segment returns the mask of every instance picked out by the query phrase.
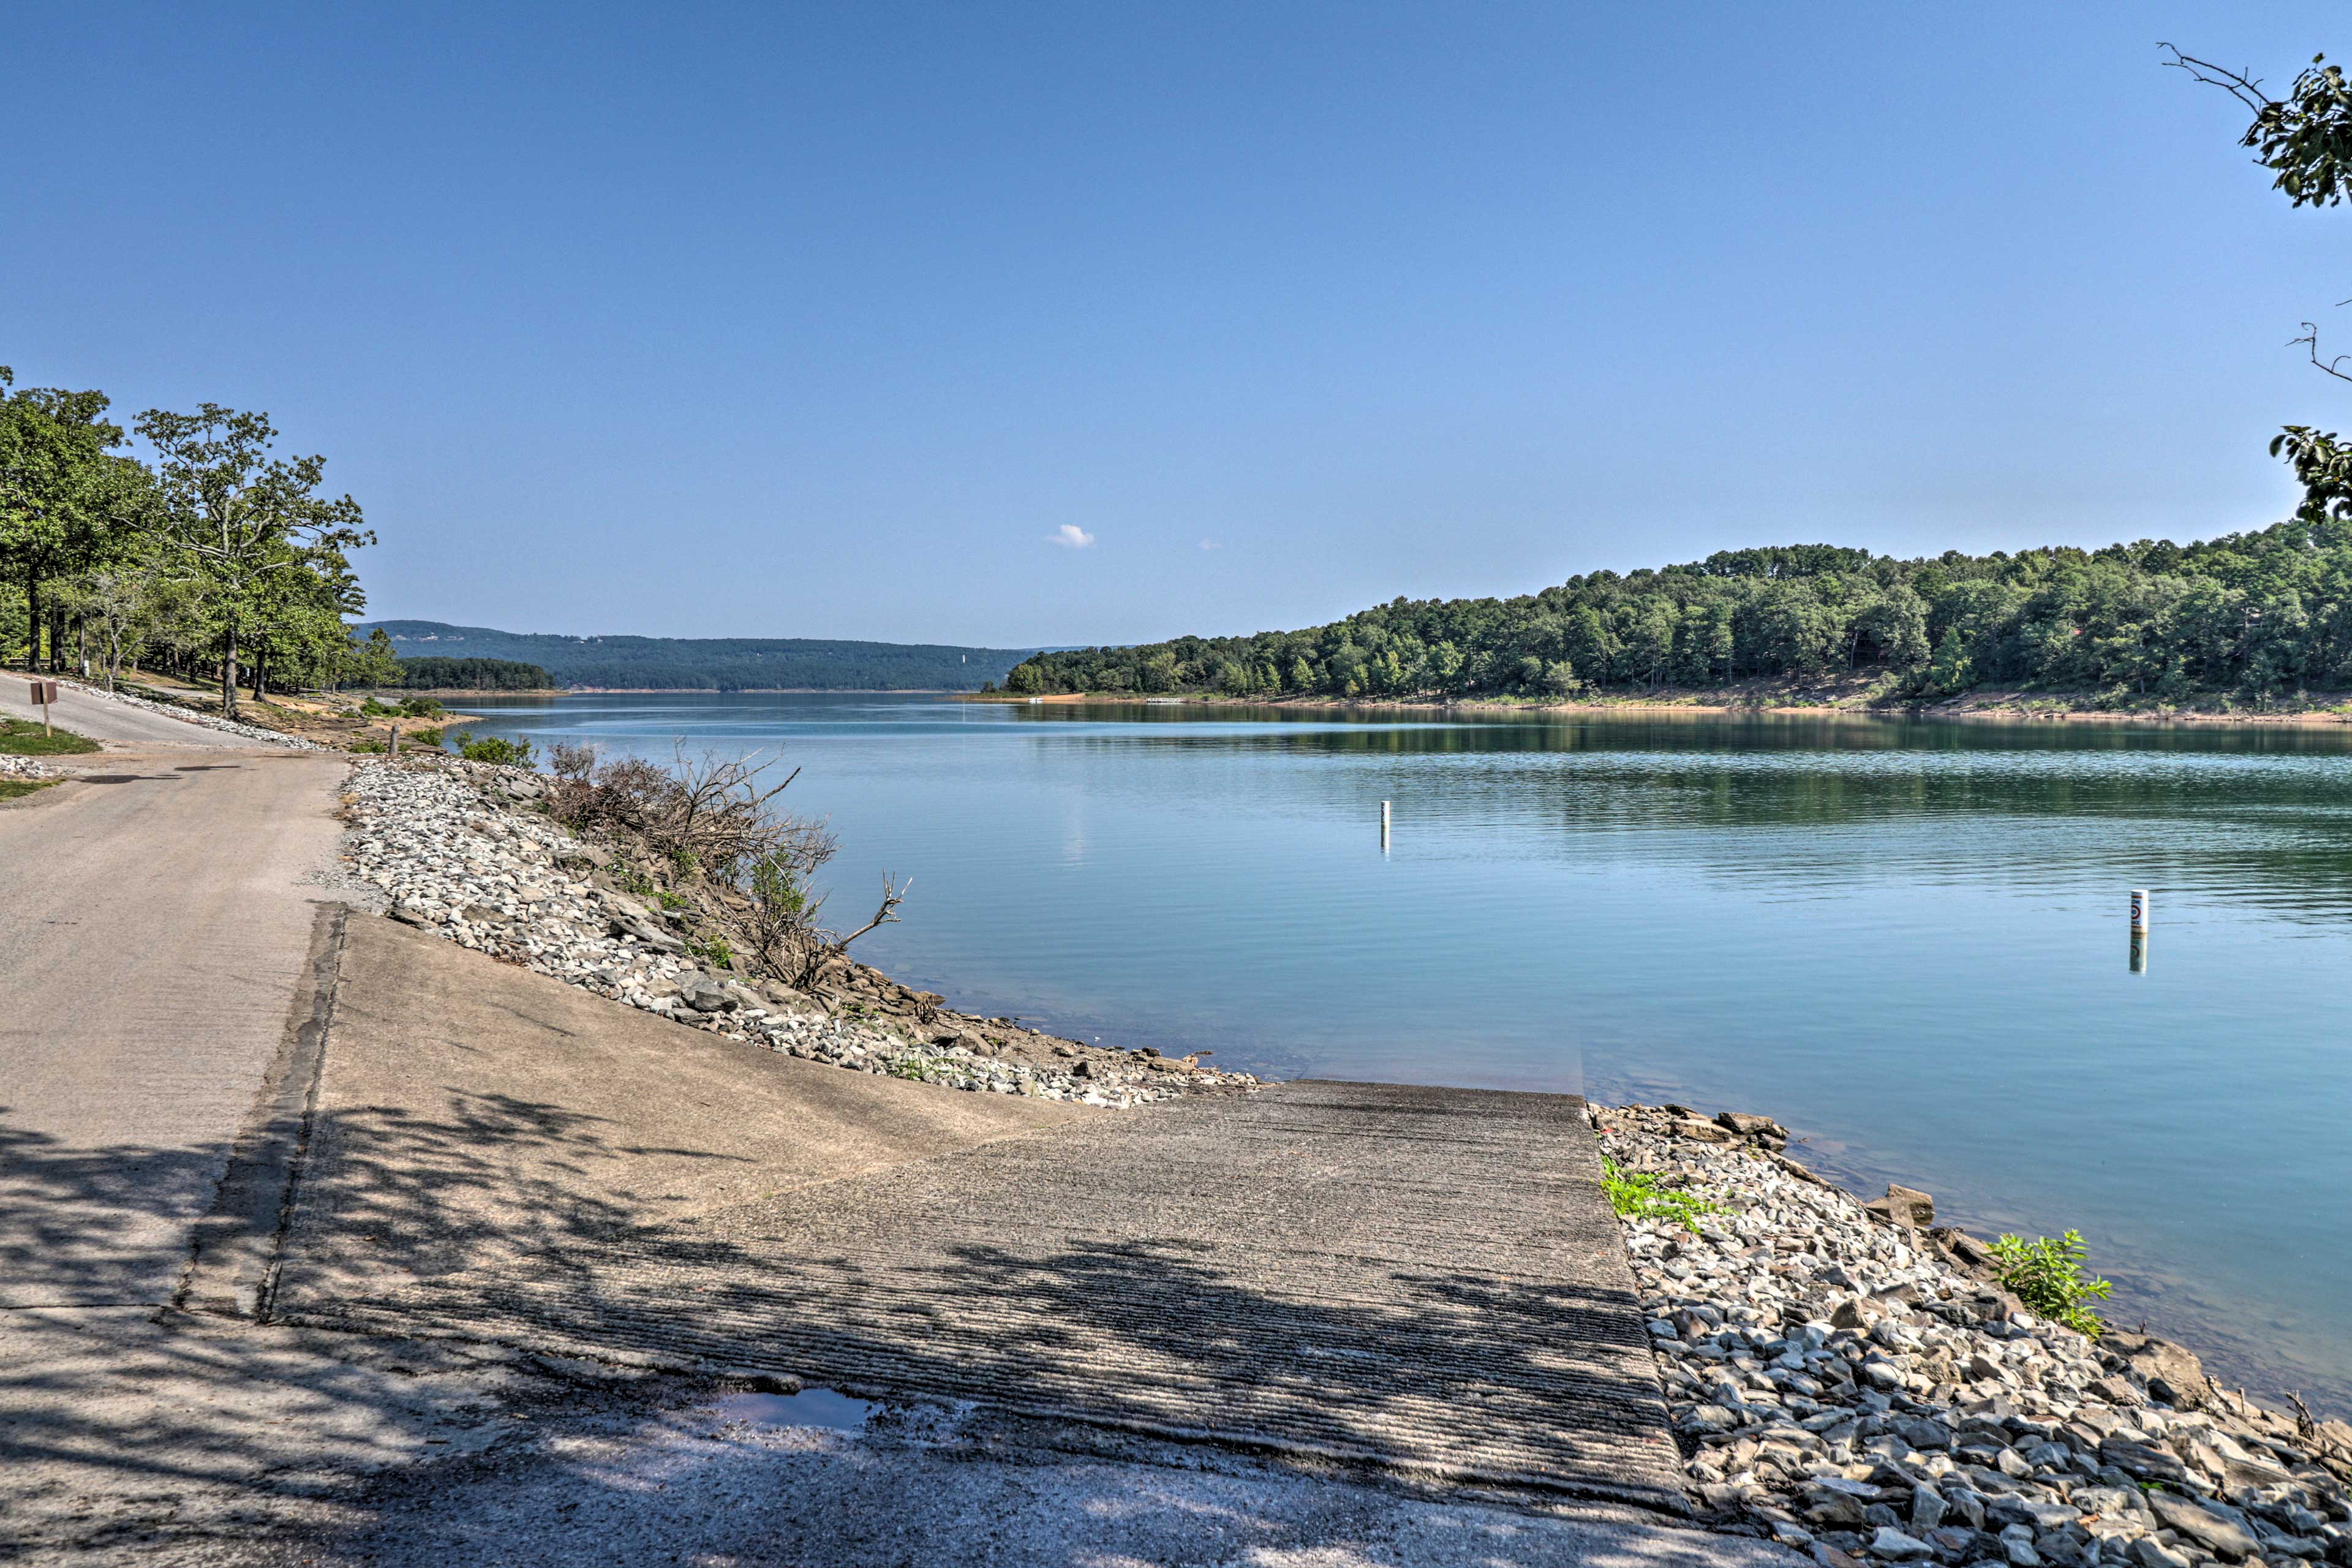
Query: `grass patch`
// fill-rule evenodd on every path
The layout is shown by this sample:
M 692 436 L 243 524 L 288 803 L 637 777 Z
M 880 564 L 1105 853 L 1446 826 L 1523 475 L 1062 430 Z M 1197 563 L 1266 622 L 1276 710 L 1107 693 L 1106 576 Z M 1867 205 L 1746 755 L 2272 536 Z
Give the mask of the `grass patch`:
M 0 780 L 0 802 L 17 799 L 51 786 L 61 781 L 51 779 L 22 779 L 7 778 Z
M 2105 1321 L 2085 1303 L 2108 1298 L 2113 1286 L 2106 1279 L 2083 1275 L 2088 1250 L 2076 1231 L 2069 1229 L 2059 1238 L 2039 1237 L 2030 1243 L 2011 1234 L 1999 1237 L 1990 1246 L 1999 1281 L 2036 1314 L 2095 1339 L 2105 1331 Z
M 1614 1213 L 1621 1218 L 1668 1218 L 1696 1233 L 1701 1215 L 1722 1212 L 1721 1207 L 1689 1193 L 1660 1186 L 1661 1177 L 1655 1173 L 1625 1173 L 1614 1161 L 1604 1160 L 1604 1189 Z
M 10 718 L 0 718 L 0 753 L 21 755 L 57 755 L 95 752 L 101 749 L 95 741 L 62 730 L 45 735 L 40 725 L 33 721 Z

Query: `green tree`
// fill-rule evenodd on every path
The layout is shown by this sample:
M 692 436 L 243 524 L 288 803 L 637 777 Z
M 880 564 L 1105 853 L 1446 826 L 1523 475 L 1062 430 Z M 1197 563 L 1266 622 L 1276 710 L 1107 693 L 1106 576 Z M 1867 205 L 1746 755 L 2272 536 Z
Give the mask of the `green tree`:
M 2185 70 L 2197 81 L 2226 90 L 2253 115 L 2239 142 L 2254 152 L 2254 163 L 2273 172 L 2273 186 L 2295 208 L 2335 206 L 2352 195 L 2352 88 L 2341 67 L 2327 64 L 2321 54 L 2297 74 L 2284 99 L 2271 99 L 2258 79 L 2161 45 L 2172 57 L 2165 63 Z M 2352 518 L 2352 449 L 2335 433 L 2298 424 L 2286 426 L 2271 443 L 2272 455 L 2284 457 L 2305 490 L 2303 513 L 2308 518 Z M 2318 326 L 2307 321 L 2295 342 L 2307 347 L 2312 363 L 2331 375 L 2352 380 L 2340 357 L 2322 358 Z
M 272 458 L 269 453 L 277 433 L 267 416 L 205 403 L 191 415 L 151 409 L 140 416 L 136 428 L 156 451 L 161 531 L 191 575 L 200 583 L 222 636 L 220 687 L 224 714 L 236 715 L 242 637 L 267 620 L 287 575 L 333 571 L 346 550 L 374 542 L 354 500 L 320 495 L 325 460 L 320 457 Z
M 12 393 L 14 372 L 0 365 L 0 572 L 23 586 L 29 663 L 39 659 L 43 626 L 55 605 L 44 602 L 44 586 L 89 566 L 113 546 L 122 502 L 134 488 L 108 451 L 122 441 L 122 430 L 103 417 L 110 402 L 101 392 L 36 387 Z M 53 632 L 49 651 L 51 668 L 58 668 L 64 654 Z

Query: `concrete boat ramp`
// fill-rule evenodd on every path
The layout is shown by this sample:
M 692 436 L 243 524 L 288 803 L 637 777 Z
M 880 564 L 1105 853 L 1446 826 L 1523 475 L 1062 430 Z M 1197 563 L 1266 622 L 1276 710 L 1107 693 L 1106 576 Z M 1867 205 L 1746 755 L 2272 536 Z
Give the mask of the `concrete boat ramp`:
M 1314 1081 L 1124 1112 L 943 1090 L 771 1055 L 641 1015 L 365 914 L 320 904 L 306 951 L 288 955 L 289 1022 L 193 1237 L 194 1263 L 152 1303 L 133 1269 L 81 1300 L 68 1275 L 103 1267 L 101 1237 L 0 1313 L 0 1560 L 277 1563 L 1290 1564 L 1793 1564 L 1781 1549 L 1688 1527 L 1675 1452 L 1580 1100 Z M 114 1152 L 14 1121 L 0 1247 L 20 1262 L 39 1256 Z M 856 1431 L 826 1425 L 846 1402 L 800 1384 L 872 1401 Z M 109 1214 L 138 1204 L 110 1182 Z

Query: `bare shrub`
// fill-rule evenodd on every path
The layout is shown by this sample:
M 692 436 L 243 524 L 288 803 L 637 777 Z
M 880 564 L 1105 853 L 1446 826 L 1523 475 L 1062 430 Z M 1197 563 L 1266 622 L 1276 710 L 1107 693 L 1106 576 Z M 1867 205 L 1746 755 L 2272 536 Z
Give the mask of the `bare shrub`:
M 592 748 L 569 744 L 558 747 L 551 758 L 553 784 L 551 806 L 555 816 L 575 830 L 616 828 L 636 836 L 682 870 L 698 871 L 731 885 L 761 858 L 781 854 L 793 863 L 820 864 L 832 854 L 830 836 L 823 826 L 782 812 L 773 802 L 797 778 L 797 768 L 775 784 L 766 782 L 774 762 L 708 752 L 689 758 L 681 743 L 674 752 L 674 767 L 667 770 L 637 757 L 603 761 Z
M 691 759 L 679 745 L 671 771 L 637 758 L 603 760 L 592 747 L 564 743 L 550 754 L 551 815 L 575 831 L 617 832 L 635 837 L 685 874 L 698 874 L 725 891 L 748 947 L 766 968 L 803 986 L 852 942 L 882 924 L 894 923 L 910 881 L 897 883 L 885 872 L 881 903 L 872 920 L 845 936 L 821 924 L 824 897 L 813 889 L 813 878 L 837 852 L 837 841 L 824 824 L 782 812 L 775 800 L 798 777 L 797 768 L 775 784 L 766 782 L 774 761 L 727 757 L 711 751 Z

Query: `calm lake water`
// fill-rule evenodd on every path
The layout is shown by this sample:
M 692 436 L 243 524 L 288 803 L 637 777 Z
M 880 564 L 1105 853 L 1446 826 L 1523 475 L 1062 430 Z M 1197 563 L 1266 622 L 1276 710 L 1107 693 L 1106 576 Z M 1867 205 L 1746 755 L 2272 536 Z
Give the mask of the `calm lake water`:
M 499 704 L 488 731 L 668 758 L 673 745 L 773 753 L 804 769 L 789 799 L 840 832 L 831 913 L 862 923 L 886 869 L 916 879 L 902 923 L 864 939 L 859 955 L 971 1011 L 1012 1014 L 1061 1033 L 1172 1051 L 1213 1048 L 1217 1064 L 1263 1072 L 1554 1090 L 1769 1112 L 1806 1140 L 1791 1152 L 1872 1191 L 1892 1177 L 1935 1192 L 1943 1215 L 1980 1232 L 2081 1230 L 2118 1287 L 2111 1318 L 2188 1339 L 2229 1379 L 2352 1411 L 2352 1059 L 2344 1021 L 2352 960 L 2352 732 L 1970 725 L 1770 717 L 1484 718 L 959 703 L 931 697 L 603 695 Z M 2154 889 L 2145 973 L 2131 965 L 2126 891 Z M 1391 844 L 1379 840 L 1380 802 L 1394 802 Z

